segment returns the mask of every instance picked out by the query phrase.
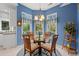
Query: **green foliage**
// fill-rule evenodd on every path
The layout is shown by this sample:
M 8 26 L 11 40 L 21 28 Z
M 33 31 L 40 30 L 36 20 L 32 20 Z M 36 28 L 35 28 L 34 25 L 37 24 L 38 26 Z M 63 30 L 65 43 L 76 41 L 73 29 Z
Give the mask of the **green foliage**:
M 55 32 L 56 27 L 51 25 L 50 27 L 50 31 Z
M 28 32 L 30 29 L 30 25 L 31 24 L 28 23 L 24 24 L 23 28 L 23 32 Z
M 75 28 L 75 24 L 71 22 L 72 23 L 66 23 L 65 27 L 64 27 L 67 32 L 71 34 L 74 34 L 75 30 L 76 32 Z
M 42 30 L 42 24 L 37 24 L 36 27 L 36 31 L 38 31 Z

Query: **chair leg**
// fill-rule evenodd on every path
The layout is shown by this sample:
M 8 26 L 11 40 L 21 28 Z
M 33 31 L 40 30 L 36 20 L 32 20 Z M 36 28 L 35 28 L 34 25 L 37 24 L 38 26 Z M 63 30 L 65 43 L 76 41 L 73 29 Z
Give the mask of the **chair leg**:
M 52 56 L 52 52 L 50 52 L 50 56 Z
M 51 51 L 50 56 L 52 56 L 52 52 Z
M 54 49 L 54 52 L 57 57 L 56 50 L 57 49 Z
M 75 51 L 75 54 L 77 54 L 77 51 Z
M 54 48 L 54 53 L 56 53 L 55 49 Z
M 24 57 L 26 53 L 26 49 L 24 49 Z
M 32 56 L 32 53 L 30 51 L 30 56 Z

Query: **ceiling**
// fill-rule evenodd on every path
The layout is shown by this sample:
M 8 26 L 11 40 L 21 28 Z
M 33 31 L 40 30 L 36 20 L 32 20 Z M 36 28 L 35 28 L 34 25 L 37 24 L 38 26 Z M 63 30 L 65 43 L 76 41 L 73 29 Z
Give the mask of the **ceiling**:
M 54 7 L 60 4 L 61 3 L 20 3 L 23 5 L 33 10 L 40 10 L 41 7 L 41 10 L 46 10 L 52 7 Z
M 41 10 L 45 10 L 49 9 L 58 5 L 61 5 L 58 7 L 62 7 L 67 5 L 71 3 L 61 3 L 63 4 L 59 3 L 19 3 L 33 10 L 40 10 L 41 7 Z M 2 3 L 1 5 L 0 3 L 0 7 L 2 5 L 6 5 L 7 7 L 7 5 L 14 8 L 17 6 L 17 3 Z
M 61 5 L 58 7 L 62 7 L 67 5 L 71 3 L 61 3 L 63 4 L 59 3 L 19 3 L 33 10 L 40 10 L 41 7 L 41 10 L 45 10 L 49 9 L 58 5 Z M 7 7 L 7 5 L 13 8 L 15 8 L 17 5 L 17 3 L 2 3 L 1 5 L 0 3 L 0 7 L 2 5 L 6 5 Z

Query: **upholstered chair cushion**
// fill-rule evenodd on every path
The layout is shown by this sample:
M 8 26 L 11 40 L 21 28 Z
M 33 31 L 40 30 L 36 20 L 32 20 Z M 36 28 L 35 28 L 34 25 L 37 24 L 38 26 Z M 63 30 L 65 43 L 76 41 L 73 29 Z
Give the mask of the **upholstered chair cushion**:
M 31 43 L 31 49 L 31 51 L 30 50 L 30 49 L 27 49 L 26 47 L 26 49 L 28 52 L 33 52 L 33 51 L 39 47 L 40 46 L 36 43 Z
M 47 50 L 51 50 L 51 44 L 47 43 L 45 43 L 43 44 L 42 42 L 41 47 L 47 49 Z
M 40 46 L 36 43 L 31 43 L 31 49 L 32 51 L 38 48 Z
M 31 40 L 31 43 L 34 43 L 34 40 Z

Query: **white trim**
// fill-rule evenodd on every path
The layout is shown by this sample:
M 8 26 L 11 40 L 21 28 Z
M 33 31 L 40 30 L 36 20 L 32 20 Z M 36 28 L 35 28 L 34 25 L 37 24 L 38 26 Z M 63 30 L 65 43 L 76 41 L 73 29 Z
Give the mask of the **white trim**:
M 22 20 L 22 35 L 23 33 L 23 23 L 24 25 L 23 20 L 23 15 L 22 14 L 23 14 L 28 17 L 28 16 L 31 17 L 27 20 L 24 21 L 27 22 L 30 24 L 30 30 L 28 30 L 32 32 L 32 15 L 30 14 L 28 14 L 24 12 L 21 13 Z
M 71 3 L 63 3 L 63 4 L 59 6 L 62 7 L 69 5 Z
M 24 12 L 20 13 L 23 14 L 25 14 L 25 16 L 29 16 L 29 19 L 32 20 L 32 15 Z
M 47 17 L 47 20 L 51 21 L 53 19 L 56 19 L 55 21 L 56 23 L 56 30 L 55 34 L 57 34 L 57 17 L 57 12 L 47 15 L 46 19 Z M 52 17 L 52 19 L 49 18 L 51 15 Z M 50 31 L 48 29 L 47 27 L 47 31 Z
M 57 12 L 50 14 L 48 14 L 46 18 L 47 18 L 48 21 L 50 15 L 51 16 L 53 17 L 54 15 L 56 19 L 57 17 Z

